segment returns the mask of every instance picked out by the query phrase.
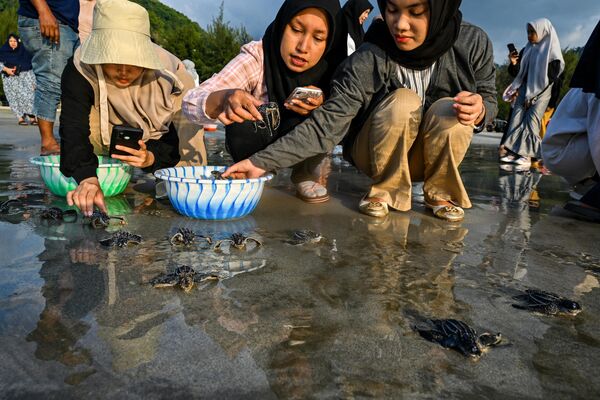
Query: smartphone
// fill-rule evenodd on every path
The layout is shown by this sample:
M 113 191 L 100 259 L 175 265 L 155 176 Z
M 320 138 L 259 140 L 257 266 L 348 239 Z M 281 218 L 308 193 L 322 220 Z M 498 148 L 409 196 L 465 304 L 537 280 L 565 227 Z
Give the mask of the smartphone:
M 518 55 L 518 51 L 513 43 L 509 43 L 507 46 L 508 50 L 509 50 L 509 54 L 517 53 Z
M 290 103 L 292 99 L 297 99 L 306 102 L 308 98 L 316 98 L 321 97 L 323 93 L 321 89 L 315 89 L 303 87 L 296 87 L 290 95 L 286 100 L 287 103 Z
M 143 135 L 143 130 L 141 129 L 122 125 L 118 125 L 113 127 L 111 135 L 111 139 L 110 146 L 109 155 L 130 155 L 130 154 L 120 150 L 116 150 L 116 145 L 120 145 L 134 149 L 139 150 L 140 148 L 138 141 L 142 139 Z

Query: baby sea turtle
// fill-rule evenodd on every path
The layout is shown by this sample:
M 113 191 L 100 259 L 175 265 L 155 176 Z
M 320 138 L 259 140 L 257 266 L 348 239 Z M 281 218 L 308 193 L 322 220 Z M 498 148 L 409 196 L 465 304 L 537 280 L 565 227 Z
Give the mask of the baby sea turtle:
M 15 199 L 10 199 L 0 204 L 0 214 L 8 214 L 11 208 L 12 207 L 16 207 L 17 205 L 21 205 L 20 201 Z
M 200 283 L 209 280 L 219 280 L 219 274 L 215 272 L 210 272 L 206 273 L 196 272 L 192 267 L 183 265 L 177 268 L 173 273 L 167 274 L 162 274 L 149 281 L 151 285 L 156 288 L 171 287 L 178 286 L 186 292 L 189 292 L 193 287 L 195 283 Z
M 121 225 L 125 223 L 124 218 L 120 217 L 115 217 L 109 216 L 105 213 L 99 210 L 95 210 L 89 218 L 91 226 L 96 229 L 108 227 L 111 219 L 116 219 L 121 221 Z
M 230 243 L 230 246 L 232 246 L 239 250 L 246 250 L 247 244 L 250 240 L 256 244 L 256 248 L 262 246 L 262 242 L 252 237 L 248 237 L 240 233 L 233 233 L 228 239 L 224 239 L 219 241 L 215 244 L 215 250 L 219 250 L 223 243 Z
M 477 357 L 481 356 L 485 349 L 501 343 L 502 337 L 500 333 L 494 334 L 486 332 L 478 336 L 475 330 L 465 323 L 458 320 L 450 319 L 433 320 L 429 319 L 426 327 L 414 326 L 414 329 L 424 338 L 432 342 L 437 343 L 446 348 L 453 349 L 459 352 L 465 356 L 473 357 Z
M 231 177 L 226 178 L 222 176 L 223 172 L 217 170 L 213 170 L 212 172 L 211 170 L 211 179 L 216 180 L 231 180 Z
M 535 289 L 528 289 L 523 293 L 512 298 L 521 302 L 518 304 L 512 304 L 512 306 L 518 309 L 526 310 L 547 315 L 569 315 L 573 316 L 581 312 L 582 308 L 578 302 L 559 296 L 555 294 Z
M 40 214 L 40 218 L 47 221 L 56 222 L 60 221 L 71 222 L 75 222 L 78 216 L 76 211 L 71 209 L 63 211 L 63 210 L 57 207 L 49 207 L 49 208 L 42 210 Z
M 100 244 L 104 246 L 111 247 L 115 246 L 118 247 L 124 247 L 130 244 L 135 244 L 135 245 L 139 244 L 143 240 L 141 236 L 125 231 L 119 231 L 114 233 L 108 238 L 100 240 Z
M 171 237 L 170 242 L 173 245 L 192 245 L 195 241 L 196 237 L 199 237 L 205 239 L 209 245 L 212 244 L 212 238 L 208 236 L 199 235 L 194 232 L 190 229 L 186 228 L 179 228 L 175 234 Z
M 289 242 L 290 244 L 295 245 L 315 244 L 319 242 L 325 238 L 319 233 L 306 229 L 294 231 L 291 238 Z

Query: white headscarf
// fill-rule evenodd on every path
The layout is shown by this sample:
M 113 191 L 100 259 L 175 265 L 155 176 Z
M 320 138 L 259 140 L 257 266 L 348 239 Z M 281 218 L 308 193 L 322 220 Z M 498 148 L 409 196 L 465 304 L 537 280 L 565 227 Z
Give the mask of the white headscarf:
M 525 99 L 530 100 L 541 93 L 549 85 L 548 72 L 548 65 L 553 61 L 560 60 L 560 73 L 564 71 L 565 65 L 558 36 L 551 22 L 546 17 L 532 21 L 527 24 L 532 26 L 538 37 L 538 43 L 528 43 L 523 53 L 522 59 L 520 63 L 520 71 L 508 90 L 509 93 L 514 93 L 523 85 L 523 81 L 527 76 Z

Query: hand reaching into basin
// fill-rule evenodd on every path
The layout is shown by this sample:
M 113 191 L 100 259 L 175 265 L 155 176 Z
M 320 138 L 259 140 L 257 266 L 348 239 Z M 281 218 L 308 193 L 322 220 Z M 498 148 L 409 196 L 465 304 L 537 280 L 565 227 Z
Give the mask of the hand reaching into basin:
M 67 201 L 69 206 L 76 205 L 85 216 L 91 216 L 94 210 L 94 204 L 104 213 L 108 213 L 104 200 L 104 195 L 102 191 L 97 177 L 90 177 L 81 181 L 76 189 L 67 193 Z
M 248 179 L 259 178 L 267 172 L 265 170 L 255 166 L 249 159 L 245 159 L 229 167 L 222 175 L 223 178 L 227 178 L 230 177 L 234 179 Z

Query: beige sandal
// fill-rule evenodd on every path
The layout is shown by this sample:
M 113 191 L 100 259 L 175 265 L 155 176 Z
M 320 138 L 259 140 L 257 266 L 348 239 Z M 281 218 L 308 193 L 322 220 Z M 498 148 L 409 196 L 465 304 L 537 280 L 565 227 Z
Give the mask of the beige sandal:
M 427 208 L 431 209 L 434 215 L 438 218 L 451 222 L 457 222 L 463 220 L 465 215 L 464 211 L 461 207 L 450 204 L 448 205 L 433 205 L 425 202 Z

